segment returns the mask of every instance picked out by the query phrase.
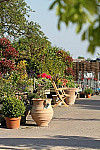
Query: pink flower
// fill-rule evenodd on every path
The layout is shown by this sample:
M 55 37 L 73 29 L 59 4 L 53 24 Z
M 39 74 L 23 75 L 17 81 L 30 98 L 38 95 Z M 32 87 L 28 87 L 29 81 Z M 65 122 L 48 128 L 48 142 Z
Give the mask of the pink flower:
M 47 74 L 46 73 L 42 73 L 41 76 L 43 78 L 47 77 Z
M 51 80 L 51 75 L 47 75 L 46 78 Z

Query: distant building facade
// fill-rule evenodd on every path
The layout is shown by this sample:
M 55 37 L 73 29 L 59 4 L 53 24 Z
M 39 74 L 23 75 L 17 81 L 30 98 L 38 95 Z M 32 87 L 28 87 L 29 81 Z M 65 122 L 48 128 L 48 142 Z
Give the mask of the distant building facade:
M 84 87 L 88 86 L 94 88 L 100 87 L 100 59 L 92 60 L 88 61 L 83 59 L 74 59 L 73 62 L 74 80 L 79 84 L 81 83 Z

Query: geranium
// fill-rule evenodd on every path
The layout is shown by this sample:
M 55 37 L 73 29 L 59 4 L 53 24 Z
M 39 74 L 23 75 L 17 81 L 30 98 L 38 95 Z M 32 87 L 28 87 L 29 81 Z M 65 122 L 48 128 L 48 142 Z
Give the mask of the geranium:
M 51 80 L 51 75 L 47 75 L 46 78 Z
M 42 73 L 41 76 L 43 78 L 47 77 L 47 74 L 46 73 Z
M 38 75 L 38 78 L 43 77 L 41 78 L 46 78 L 51 80 L 51 75 L 47 75 L 46 73 L 42 73 L 41 75 Z
M 49 89 L 50 88 L 52 84 L 51 79 L 51 75 L 47 75 L 46 73 L 42 73 L 40 76 L 39 74 L 35 80 L 36 90 L 36 94 L 38 98 L 45 98 L 46 97 L 45 90 Z

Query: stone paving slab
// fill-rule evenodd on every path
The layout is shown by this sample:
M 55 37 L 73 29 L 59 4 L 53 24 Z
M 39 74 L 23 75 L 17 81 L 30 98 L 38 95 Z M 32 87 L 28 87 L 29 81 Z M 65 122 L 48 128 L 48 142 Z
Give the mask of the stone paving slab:
M 47 150 L 87 150 L 100 150 L 100 96 L 92 96 L 92 98 L 90 99 L 80 99 L 76 100 L 75 104 L 69 107 L 59 106 L 53 109 L 54 111 L 53 119 L 51 121 L 48 127 L 38 127 L 32 119 L 30 115 L 29 116 L 27 120 L 27 124 L 25 126 L 21 126 L 20 129 L 7 129 L 3 127 L 0 127 L 0 150 L 8 149 L 15 150 L 19 149 L 30 150 L 30 149 L 34 150 L 38 149 Z

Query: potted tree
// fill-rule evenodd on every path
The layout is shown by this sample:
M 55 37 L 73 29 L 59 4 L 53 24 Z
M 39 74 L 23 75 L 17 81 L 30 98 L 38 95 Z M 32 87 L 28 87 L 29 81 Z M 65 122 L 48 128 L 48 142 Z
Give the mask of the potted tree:
M 18 99 L 14 96 L 6 96 L 8 97 L 4 97 L 3 101 L 2 112 L 5 118 L 7 127 L 9 129 L 17 129 L 21 126 L 20 125 L 21 116 L 23 116 L 25 111 L 25 107 L 23 101 L 22 101 Z
M 91 98 L 91 93 L 92 95 L 93 91 L 91 88 L 86 88 L 88 89 L 84 89 L 86 90 L 84 91 L 86 95 L 86 98 Z

